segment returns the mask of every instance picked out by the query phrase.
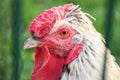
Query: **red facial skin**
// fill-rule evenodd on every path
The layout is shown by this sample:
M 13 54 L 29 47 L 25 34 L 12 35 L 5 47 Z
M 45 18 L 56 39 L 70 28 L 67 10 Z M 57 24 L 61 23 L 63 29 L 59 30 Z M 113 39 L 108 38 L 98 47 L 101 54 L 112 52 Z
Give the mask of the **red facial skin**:
M 72 5 L 73 4 L 68 4 L 63 6 L 53 8 L 45 12 L 39 16 L 34 20 L 30 26 L 30 33 L 34 36 L 39 37 L 40 39 L 41 44 L 38 44 L 37 48 L 36 46 L 35 59 L 35 63 L 34 70 L 32 74 L 32 80 L 60 80 L 64 66 L 70 63 L 76 58 L 77 58 L 79 54 L 82 50 L 82 44 L 73 44 L 72 41 L 73 36 L 76 34 L 76 31 L 71 28 L 71 27 L 66 24 L 62 24 L 57 30 L 58 31 L 52 32 L 54 33 L 49 34 L 50 30 L 53 28 L 54 24 L 58 18 L 60 19 L 64 19 L 64 17 L 65 17 L 63 13 L 65 13 L 66 10 L 70 10 L 69 9 Z M 60 14 L 58 16 L 57 12 L 57 10 Z M 48 15 L 49 13 L 49 17 Z M 64 33 L 65 32 L 67 33 Z

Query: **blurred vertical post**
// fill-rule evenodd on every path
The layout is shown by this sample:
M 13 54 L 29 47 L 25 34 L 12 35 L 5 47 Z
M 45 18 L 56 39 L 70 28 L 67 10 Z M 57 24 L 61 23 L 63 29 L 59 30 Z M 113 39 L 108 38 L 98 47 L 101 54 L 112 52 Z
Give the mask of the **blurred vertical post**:
M 106 47 L 109 48 L 110 48 L 110 44 L 112 37 L 112 28 L 114 20 L 114 10 L 115 4 L 115 0 L 107 0 L 107 8 L 106 12 L 107 10 L 106 14 L 105 25 L 105 33 Z
M 106 0 L 107 2 L 107 9 L 106 7 L 107 11 L 106 9 L 107 13 L 106 11 L 105 24 L 105 35 L 106 47 L 104 59 L 103 71 L 102 80 L 106 80 L 106 73 L 107 75 L 106 70 L 106 65 L 107 59 L 107 55 L 108 51 L 107 53 L 107 48 L 110 48 L 110 44 L 112 37 L 112 28 L 114 20 L 114 10 L 115 4 L 115 0 Z
M 13 66 L 12 80 L 20 80 L 20 62 L 21 58 L 20 49 L 20 33 L 21 19 L 21 1 L 23 0 L 11 0 L 12 12 L 12 17 L 11 15 L 12 23 L 12 68 Z

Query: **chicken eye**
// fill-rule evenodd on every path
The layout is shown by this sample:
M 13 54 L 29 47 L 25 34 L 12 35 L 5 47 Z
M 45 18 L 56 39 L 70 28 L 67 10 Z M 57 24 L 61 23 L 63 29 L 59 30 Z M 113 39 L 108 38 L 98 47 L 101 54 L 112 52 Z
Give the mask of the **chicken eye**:
M 61 31 L 60 34 L 61 37 L 66 38 L 69 36 L 69 32 L 67 31 Z
M 60 35 L 65 35 L 69 33 L 65 31 L 64 31 L 60 33 L 62 34 Z

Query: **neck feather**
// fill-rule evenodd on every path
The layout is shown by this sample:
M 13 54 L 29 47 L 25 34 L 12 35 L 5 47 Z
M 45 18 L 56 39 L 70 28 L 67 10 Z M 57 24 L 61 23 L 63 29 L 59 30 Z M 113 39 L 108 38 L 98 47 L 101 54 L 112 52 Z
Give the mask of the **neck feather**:
M 97 35 L 99 36 L 94 37 L 96 36 L 90 36 L 90 38 L 85 40 L 84 42 L 83 49 L 82 53 L 73 61 L 72 62 L 72 63 L 68 65 L 67 69 L 66 69 L 64 73 L 63 71 L 63 75 L 61 79 L 61 80 L 65 80 L 69 78 L 69 79 L 76 80 L 101 80 L 102 73 L 103 67 L 103 63 L 105 51 L 105 47 L 103 42 L 101 36 Z

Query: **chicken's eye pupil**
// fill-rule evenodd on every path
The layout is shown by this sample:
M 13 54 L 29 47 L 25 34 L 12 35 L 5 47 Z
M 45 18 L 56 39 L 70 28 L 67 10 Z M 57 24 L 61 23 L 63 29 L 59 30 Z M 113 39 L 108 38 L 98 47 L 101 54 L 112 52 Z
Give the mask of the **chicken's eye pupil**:
M 65 31 L 63 31 L 62 34 L 64 35 L 68 32 Z

